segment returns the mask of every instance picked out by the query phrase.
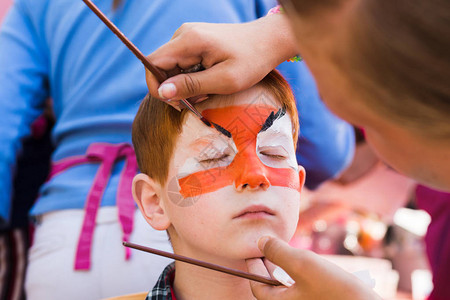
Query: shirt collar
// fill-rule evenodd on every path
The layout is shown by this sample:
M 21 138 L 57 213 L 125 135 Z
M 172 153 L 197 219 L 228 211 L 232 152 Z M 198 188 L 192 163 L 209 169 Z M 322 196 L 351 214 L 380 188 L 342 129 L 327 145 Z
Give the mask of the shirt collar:
M 173 291 L 173 284 L 175 273 L 175 266 L 174 262 L 166 267 L 158 279 L 155 285 L 151 291 L 147 294 L 146 300 L 176 300 L 175 295 Z

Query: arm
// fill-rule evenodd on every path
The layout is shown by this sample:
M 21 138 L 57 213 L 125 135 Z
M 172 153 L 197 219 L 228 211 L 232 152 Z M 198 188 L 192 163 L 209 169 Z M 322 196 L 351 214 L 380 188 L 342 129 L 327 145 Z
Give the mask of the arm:
M 295 282 L 292 286 L 288 288 L 283 286 L 271 286 L 255 282 L 250 282 L 252 291 L 256 298 L 261 300 L 268 299 L 333 299 L 370 300 L 381 299 L 378 295 L 369 288 L 360 280 L 353 275 L 344 271 L 335 265 L 321 258 L 312 252 L 293 248 L 284 242 L 278 239 L 265 237 L 260 239 L 258 244 L 264 256 L 271 262 L 279 266 L 286 271 Z M 250 272 L 261 275 L 268 276 L 268 272 L 264 264 L 260 258 L 247 260 L 247 265 Z
M 10 202 L 11 196 L 12 178 L 14 173 L 16 157 L 21 145 L 21 138 L 29 135 L 31 122 L 42 113 L 44 102 L 48 95 L 46 79 L 47 69 L 46 56 L 42 49 L 35 27 L 28 13 L 28 7 L 21 1 L 16 1 L 2 24 L 0 36 L 0 113 L 2 117 L 0 129 L 0 191 L 0 226 L 7 224 L 9 217 L 11 204 Z

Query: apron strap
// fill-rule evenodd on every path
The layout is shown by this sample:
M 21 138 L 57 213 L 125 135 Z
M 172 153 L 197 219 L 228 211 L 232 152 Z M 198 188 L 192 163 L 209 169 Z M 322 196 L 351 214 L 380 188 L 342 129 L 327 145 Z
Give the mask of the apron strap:
M 91 265 L 91 259 L 90 257 L 97 213 L 105 189 L 110 178 L 112 169 L 116 161 L 121 158 L 125 158 L 125 166 L 121 173 L 116 197 L 116 201 L 118 209 L 119 219 L 123 233 L 123 241 L 129 241 L 133 226 L 133 220 L 135 208 L 131 190 L 132 180 L 138 169 L 135 154 L 132 146 L 126 143 L 116 144 L 98 143 L 94 143 L 89 146 L 85 156 L 76 156 L 67 158 L 54 163 L 50 174 L 49 179 L 70 167 L 86 163 L 95 163 L 101 162 L 86 200 L 84 218 L 78 242 L 74 266 L 74 270 L 89 270 Z M 130 258 L 131 252 L 129 248 L 125 248 L 125 256 L 127 260 Z

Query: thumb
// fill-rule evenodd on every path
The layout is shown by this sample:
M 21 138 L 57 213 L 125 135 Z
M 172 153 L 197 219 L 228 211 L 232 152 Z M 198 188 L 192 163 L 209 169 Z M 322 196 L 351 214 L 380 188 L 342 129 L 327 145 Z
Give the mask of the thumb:
M 224 62 L 215 65 L 205 70 L 192 73 L 183 73 L 169 78 L 160 85 L 158 89 L 158 94 L 161 98 L 175 100 L 185 99 L 200 95 L 209 94 L 228 94 L 236 92 L 243 88 L 236 74 L 238 72 L 230 70 L 236 70 L 231 68 L 229 63 Z
M 195 74 L 185 73 L 187 74 L 180 74 L 170 78 L 161 84 L 158 89 L 158 93 L 161 98 L 165 99 L 178 100 L 187 98 L 198 95 L 202 93 L 202 86 L 200 82 L 202 76 Z
M 271 237 L 266 236 L 259 239 L 258 246 L 263 254 L 267 260 L 280 267 L 285 271 L 296 281 L 301 278 L 295 278 L 299 276 L 299 270 L 302 270 L 304 266 L 302 266 L 305 262 L 305 255 L 309 256 L 308 252 L 303 250 L 294 248 L 290 246 L 285 242 L 277 238 Z
M 282 293 L 287 289 L 283 286 L 274 286 L 268 285 L 254 281 L 250 281 L 250 285 L 252 290 L 253 295 L 259 300 L 270 299 L 282 299 Z M 246 261 L 247 267 L 249 272 L 263 276 L 268 277 L 271 277 L 262 259 L 258 258 L 253 259 L 247 259 Z

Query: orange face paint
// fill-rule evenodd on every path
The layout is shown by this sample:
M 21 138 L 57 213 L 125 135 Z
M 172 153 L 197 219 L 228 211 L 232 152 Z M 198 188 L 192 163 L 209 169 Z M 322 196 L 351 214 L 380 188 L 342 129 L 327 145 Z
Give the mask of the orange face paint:
M 234 184 L 237 189 L 247 188 L 261 188 L 266 189 L 270 186 L 278 186 L 291 188 L 300 191 L 301 187 L 298 173 L 291 168 L 276 168 L 270 167 L 262 163 L 256 152 L 256 148 L 257 136 L 264 122 L 271 113 L 278 111 L 275 107 L 267 105 L 253 105 L 249 106 L 233 106 L 222 108 L 208 109 L 202 112 L 207 119 L 221 126 L 230 132 L 237 149 L 237 152 L 232 162 L 226 166 L 217 167 L 194 173 L 179 179 L 180 193 L 184 198 L 192 197 L 207 193 L 213 192 L 230 185 Z

